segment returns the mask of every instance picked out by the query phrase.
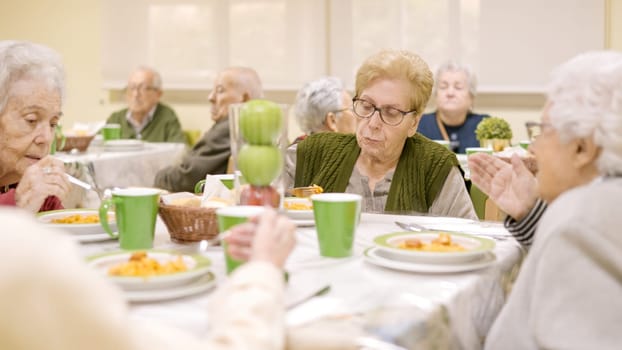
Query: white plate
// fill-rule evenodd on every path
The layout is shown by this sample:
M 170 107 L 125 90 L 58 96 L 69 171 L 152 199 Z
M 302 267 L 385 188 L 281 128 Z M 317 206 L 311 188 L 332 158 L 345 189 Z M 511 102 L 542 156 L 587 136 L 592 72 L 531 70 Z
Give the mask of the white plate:
M 471 261 L 459 263 L 441 264 L 433 264 L 416 262 L 396 256 L 375 247 L 371 247 L 364 251 L 364 260 L 369 263 L 379 266 L 392 269 L 411 272 L 434 273 L 452 273 L 476 270 L 490 266 L 496 261 L 496 257 L 493 252 L 488 252 L 478 259 Z
M 315 222 L 313 219 L 309 220 L 294 220 L 293 218 L 292 222 L 298 227 L 311 227 L 315 226 Z
M 126 290 L 135 290 L 158 289 L 169 288 L 189 283 L 192 280 L 209 272 L 209 266 L 212 264 L 208 258 L 198 255 L 193 256 L 170 252 L 146 250 L 147 255 L 161 263 L 173 260 L 181 255 L 184 262 L 188 269 L 187 271 L 164 275 L 145 277 L 113 276 L 108 275 L 109 268 L 128 261 L 133 252 L 129 251 L 121 251 L 93 256 L 89 258 L 89 265 L 93 267 L 112 281 Z
M 104 149 L 107 151 L 131 151 L 140 150 L 144 148 L 144 142 L 140 140 L 128 139 L 123 139 L 121 140 L 112 140 L 104 142 Z
M 72 234 L 90 235 L 106 233 L 100 223 L 78 224 L 59 224 L 51 223 L 51 220 L 63 218 L 72 215 L 98 215 L 99 213 L 98 209 L 64 209 L 60 210 L 48 211 L 37 214 L 38 221 L 43 223 L 47 226 L 53 228 L 60 229 Z M 109 221 L 111 231 L 116 231 L 117 227 L 113 219 Z M 114 212 L 109 212 L 109 218 L 114 218 Z
M 140 290 L 124 291 L 124 294 L 127 300 L 131 302 L 146 302 L 168 300 L 189 296 L 207 291 L 213 288 L 216 284 L 216 280 L 214 276 L 210 271 L 202 276 L 201 276 L 187 284 L 171 288 L 150 290 Z
M 379 248 L 393 255 L 403 256 L 423 262 L 431 263 L 453 263 L 471 261 L 479 258 L 484 254 L 495 248 L 495 241 L 490 238 L 459 233 L 446 233 L 451 237 L 451 241 L 460 245 L 466 249 L 465 251 L 447 252 L 440 252 L 424 251 L 400 248 L 398 246 L 401 242 L 407 239 L 417 239 L 425 243 L 429 243 L 433 240 L 439 237 L 439 232 L 397 232 L 376 236 L 373 243 Z
M 300 203 L 312 206 L 311 200 L 308 198 L 289 197 L 284 199 L 284 211 L 287 216 L 294 220 L 312 220 L 314 217 L 313 210 L 298 210 L 286 209 L 286 205 L 289 203 Z
M 78 242 L 82 243 L 86 243 L 99 242 L 111 240 L 117 240 L 106 233 L 98 233 L 96 234 L 88 234 L 72 235 L 71 237 Z

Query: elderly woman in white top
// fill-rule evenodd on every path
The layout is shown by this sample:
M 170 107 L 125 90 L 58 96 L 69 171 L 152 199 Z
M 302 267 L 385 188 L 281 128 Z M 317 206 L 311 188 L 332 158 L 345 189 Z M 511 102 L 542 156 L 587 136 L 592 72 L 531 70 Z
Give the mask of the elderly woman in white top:
M 5 250 L 0 256 L 0 264 L 5 267 L 0 277 L 0 349 L 49 350 L 84 349 L 117 350 L 165 349 L 206 350 L 272 350 L 285 348 L 284 289 L 283 266 L 295 243 L 294 225 L 286 218 L 269 209 L 258 220 L 234 227 L 225 239 L 228 243 L 229 251 L 235 258 L 250 261 L 237 269 L 226 281 L 220 281 L 218 289 L 211 295 L 209 305 L 205 312 L 209 310 L 210 328 L 201 336 L 151 320 L 131 318 L 128 314 L 128 306 L 119 289 L 101 274 L 86 265 L 73 240 L 69 237 L 39 224 L 29 216 L 9 208 L 0 208 L 0 220 L 3 224 L 0 244 Z
M 580 55 L 564 64 L 555 71 L 548 92 L 548 99 L 539 126 L 539 135 L 530 148 L 538 162 L 537 186 L 539 194 L 549 205 L 538 225 L 534 242 L 507 303 L 493 326 L 487 339 L 486 347 L 490 349 L 618 349 L 622 343 L 621 326 L 622 322 L 622 217 L 619 212 L 622 205 L 622 52 L 592 52 Z

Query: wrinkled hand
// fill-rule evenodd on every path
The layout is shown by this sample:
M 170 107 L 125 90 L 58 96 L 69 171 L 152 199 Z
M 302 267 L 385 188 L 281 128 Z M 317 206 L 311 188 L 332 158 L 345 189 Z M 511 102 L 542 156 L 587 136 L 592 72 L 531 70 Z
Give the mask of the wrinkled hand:
M 242 260 L 267 261 L 272 263 L 278 267 L 282 268 L 287 258 L 295 245 L 295 225 L 287 217 L 277 214 L 276 211 L 270 208 L 266 208 L 266 211 L 260 216 L 246 223 L 235 226 L 230 229 L 229 233 L 224 239 L 228 244 L 228 252 L 235 260 Z
M 15 197 L 17 206 L 33 213 L 37 213 L 48 196 L 57 196 L 62 202 L 70 190 L 70 184 L 65 174 L 64 163 L 57 159 L 47 156 L 26 169 L 16 189 Z
M 538 197 L 537 186 L 537 181 L 533 174 L 526 167 L 518 155 L 512 155 L 511 165 L 496 157 L 487 154 L 480 153 L 469 156 L 468 161 L 472 182 L 485 193 L 505 212 L 516 220 L 521 220 L 533 207 Z

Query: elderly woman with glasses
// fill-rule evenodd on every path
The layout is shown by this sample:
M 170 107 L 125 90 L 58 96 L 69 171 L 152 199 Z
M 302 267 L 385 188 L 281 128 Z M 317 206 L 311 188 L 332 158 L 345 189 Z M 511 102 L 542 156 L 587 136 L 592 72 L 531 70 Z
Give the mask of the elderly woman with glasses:
M 326 192 L 339 192 L 360 193 L 364 198 L 362 210 L 368 212 L 409 212 L 428 213 L 432 215 L 472 218 L 476 217 L 454 154 L 442 146 L 416 133 L 419 118 L 429 98 L 433 83 L 432 75 L 426 63 L 418 55 L 405 51 L 387 50 L 369 57 L 358 70 L 356 77 L 356 94 L 353 100 L 353 111 L 358 118 L 356 134 L 322 133 L 309 136 L 298 144 L 294 183 L 296 187 L 315 184 L 323 187 Z
M 476 161 L 483 179 L 491 179 L 495 187 L 508 189 L 504 197 L 513 198 L 517 206 L 533 201 L 517 195 L 515 190 L 528 191 L 535 187 L 539 196 L 549 205 L 541 218 L 532 216 L 538 223 L 534 241 L 507 302 L 487 337 L 486 349 L 619 349 L 622 342 L 620 331 L 622 323 L 622 219 L 620 212 L 622 205 L 622 53 L 601 51 L 582 54 L 563 64 L 553 74 L 541 122 L 530 126 L 538 134 L 530 148 L 538 163 L 537 181 L 532 181 L 531 174 L 504 168 L 498 176 L 492 169 L 486 170 L 482 161 Z
M 61 107 L 64 91 L 64 72 L 59 55 L 47 47 L 26 42 L 0 41 L 0 205 L 17 206 L 34 213 L 41 211 L 59 209 L 63 208 L 61 201 L 68 194 L 70 186 L 64 171 L 64 163 L 49 156 L 51 144 L 55 135 L 55 129 L 62 114 Z

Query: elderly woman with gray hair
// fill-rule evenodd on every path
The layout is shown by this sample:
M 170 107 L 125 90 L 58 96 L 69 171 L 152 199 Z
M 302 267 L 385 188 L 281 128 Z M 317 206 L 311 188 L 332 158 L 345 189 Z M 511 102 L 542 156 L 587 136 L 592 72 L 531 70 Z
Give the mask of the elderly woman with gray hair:
M 352 111 L 352 98 L 339 79 L 335 77 L 324 77 L 319 79 L 306 83 L 297 94 L 295 105 L 295 115 L 299 126 L 305 134 L 297 137 L 288 149 L 286 158 L 288 175 L 285 181 L 286 188 L 291 187 L 295 169 L 297 144 L 308 136 L 316 133 L 325 132 L 354 133 L 356 130 L 356 124 L 357 120 Z
M 451 150 L 457 153 L 465 153 L 466 147 L 479 147 L 480 143 L 475 136 L 475 130 L 480 121 L 489 115 L 485 115 L 472 113 L 473 103 L 476 93 L 476 78 L 470 67 L 451 61 L 440 66 L 436 73 L 433 95 L 435 96 L 437 108 L 435 112 L 423 115 L 419 124 L 418 132 L 431 139 L 449 141 Z
M 297 138 L 294 143 L 301 141 L 305 136 L 319 132 L 327 132 L 354 133 L 356 130 L 356 119 L 352 112 L 352 98 L 349 93 L 345 90 L 340 80 L 334 77 L 324 77 L 305 84 L 297 94 L 295 106 L 295 115 L 298 123 L 305 135 Z
M 68 194 L 70 186 L 64 171 L 64 163 L 49 156 L 50 146 L 55 136 L 55 128 L 62 114 L 61 109 L 64 92 L 64 70 L 59 55 L 47 47 L 26 42 L 0 41 L 0 205 L 17 206 L 33 213 L 40 211 L 59 209 L 63 208 L 61 201 Z
M 486 349 L 619 349 L 622 342 L 620 331 L 622 320 L 622 220 L 620 213 L 622 205 L 622 53 L 601 51 L 582 54 L 565 63 L 554 72 L 548 91 L 548 98 L 538 128 L 538 136 L 529 148 L 537 160 L 539 170 L 534 183 L 541 198 L 549 204 L 537 227 L 534 243 L 525 261 L 507 302 L 487 337 Z M 519 181 L 518 172 L 510 183 Z

